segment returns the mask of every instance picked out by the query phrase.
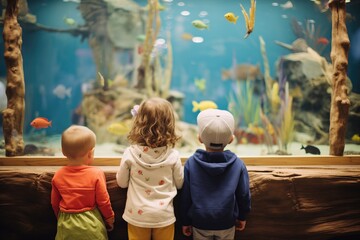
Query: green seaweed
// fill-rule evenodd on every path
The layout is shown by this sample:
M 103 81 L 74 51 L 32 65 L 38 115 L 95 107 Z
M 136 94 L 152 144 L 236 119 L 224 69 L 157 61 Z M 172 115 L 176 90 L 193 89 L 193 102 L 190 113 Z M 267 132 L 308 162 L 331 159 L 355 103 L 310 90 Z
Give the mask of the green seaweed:
M 236 90 L 230 94 L 229 99 L 229 103 L 228 110 L 235 116 L 236 122 L 236 126 L 240 127 L 241 125 L 246 127 L 250 124 L 258 124 L 260 119 L 260 104 L 259 99 L 254 96 L 254 81 L 242 81 L 242 82 L 236 81 Z

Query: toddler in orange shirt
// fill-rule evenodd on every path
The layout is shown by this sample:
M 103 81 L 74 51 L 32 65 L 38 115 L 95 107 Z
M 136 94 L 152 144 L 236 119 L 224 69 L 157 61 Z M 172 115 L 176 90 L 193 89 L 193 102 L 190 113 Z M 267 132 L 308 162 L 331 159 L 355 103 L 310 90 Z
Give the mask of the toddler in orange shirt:
M 96 140 L 96 136 L 88 127 L 73 125 L 64 131 L 61 139 L 62 151 L 69 161 L 68 165 L 63 167 L 56 172 L 52 180 L 51 203 L 57 220 L 57 230 L 56 239 L 108 239 L 107 232 L 113 230 L 114 220 L 114 213 L 111 206 L 109 195 L 107 191 L 105 175 L 101 169 L 89 165 L 94 161 L 94 151 Z

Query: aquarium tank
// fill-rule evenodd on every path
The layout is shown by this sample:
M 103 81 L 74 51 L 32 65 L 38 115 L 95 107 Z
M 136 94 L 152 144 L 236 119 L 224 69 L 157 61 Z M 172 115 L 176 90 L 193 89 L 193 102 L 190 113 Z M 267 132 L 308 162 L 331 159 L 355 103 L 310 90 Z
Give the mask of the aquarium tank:
M 332 74 L 331 51 L 332 33 L 331 12 L 326 0 L 148 0 L 19 0 L 18 21 L 22 29 L 22 53 L 25 88 L 25 100 L 23 128 L 24 155 L 51 156 L 61 156 L 60 143 L 61 133 L 72 124 L 86 125 L 97 134 L 96 156 L 120 156 L 128 145 L 127 136 L 132 123 L 131 108 L 145 99 L 154 96 L 169 99 L 176 111 L 177 129 L 182 137 L 176 147 L 185 158 L 198 148 L 204 148 L 197 140 L 196 118 L 199 112 L 208 108 L 228 109 L 234 116 L 236 124 L 235 139 L 228 147 L 239 155 L 286 155 L 329 154 L 329 124 Z M 347 82 L 351 102 L 346 132 L 345 154 L 360 154 L 360 1 L 352 0 L 346 2 L 346 23 L 350 44 L 348 57 Z M 6 84 L 7 71 L 5 58 L 0 57 L 0 112 L 7 108 Z M 0 121 L 0 156 L 6 156 L 2 115 Z M 3 29 L 7 2 L 3 0 L 1 4 L 1 28 Z M 4 57 L 4 40 L 0 39 L 0 51 Z

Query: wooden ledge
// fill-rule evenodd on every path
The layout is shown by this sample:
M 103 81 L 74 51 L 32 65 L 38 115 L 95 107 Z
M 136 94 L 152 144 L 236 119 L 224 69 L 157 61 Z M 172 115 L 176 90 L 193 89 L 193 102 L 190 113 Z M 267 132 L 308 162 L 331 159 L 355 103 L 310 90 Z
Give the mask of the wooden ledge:
M 332 156 L 328 155 L 324 155 L 318 156 L 309 155 L 307 156 L 238 156 L 243 160 L 247 166 L 290 166 L 333 165 L 360 165 L 360 155 Z M 0 166 L 62 166 L 67 164 L 66 158 L 60 156 L 56 157 L 42 156 L 20 156 L 18 157 L 0 157 Z M 98 166 L 118 166 L 122 157 L 118 157 L 95 156 L 95 161 L 94 159 L 93 165 Z M 185 163 L 188 157 L 183 157 L 181 162 Z

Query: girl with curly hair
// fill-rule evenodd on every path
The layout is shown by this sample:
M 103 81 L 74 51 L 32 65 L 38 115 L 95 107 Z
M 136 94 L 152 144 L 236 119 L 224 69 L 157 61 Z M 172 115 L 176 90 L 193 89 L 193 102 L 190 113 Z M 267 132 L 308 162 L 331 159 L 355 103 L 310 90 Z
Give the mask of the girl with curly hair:
M 174 111 L 170 102 L 161 98 L 151 98 L 142 102 L 139 106 L 135 106 L 131 113 L 135 116 L 132 128 L 129 133 L 128 138 L 131 144 L 125 151 L 116 175 L 117 183 L 121 188 L 128 188 L 127 193 L 127 197 L 125 209 L 122 217 L 128 224 L 128 234 L 129 240 L 153 240 L 174 239 L 174 228 L 175 218 L 173 204 L 173 199 L 183 184 L 183 169 L 179 153 L 174 148 L 176 142 L 179 138 L 175 132 L 175 120 Z

